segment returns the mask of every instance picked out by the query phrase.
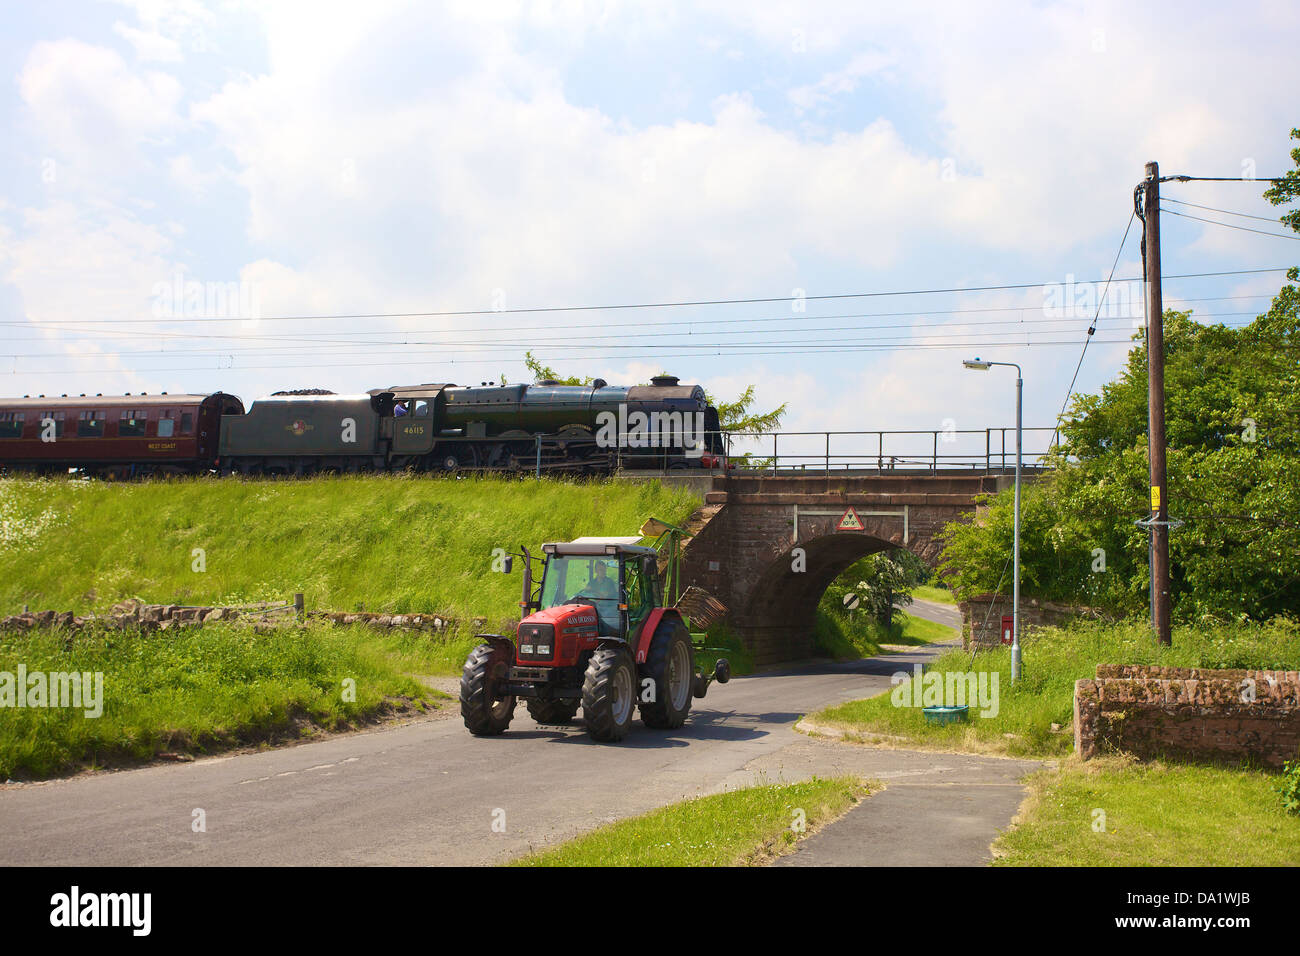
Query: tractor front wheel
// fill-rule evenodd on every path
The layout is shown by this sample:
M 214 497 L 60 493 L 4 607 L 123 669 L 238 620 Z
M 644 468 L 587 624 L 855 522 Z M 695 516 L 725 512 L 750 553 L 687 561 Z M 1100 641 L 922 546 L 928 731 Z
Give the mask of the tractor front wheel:
M 529 715 L 539 724 L 559 725 L 569 723 L 575 716 L 579 706 L 579 700 L 553 700 L 527 699 L 526 704 Z
M 636 669 L 630 654 L 624 648 L 603 648 L 595 651 L 586 669 L 583 686 L 582 704 L 585 721 L 589 735 L 596 741 L 613 742 L 624 739 L 631 726 L 635 699 Z
M 655 632 L 641 673 L 653 681 L 651 687 L 653 699 L 639 703 L 642 722 L 648 727 L 659 729 L 674 729 L 682 726 L 688 717 L 691 705 L 694 680 L 693 651 L 689 636 L 682 623 L 675 619 L 661 621 Z
M 516 698 L 500 692 L 508 681 L 510 664 L 509 657 L 499 646 L 484 644 L 473 649 L 465 663 L 460 684 L 460 706 L 465 725 L 475 736 L 489 736 L 500 735 L 508 728 L 516 706 Z

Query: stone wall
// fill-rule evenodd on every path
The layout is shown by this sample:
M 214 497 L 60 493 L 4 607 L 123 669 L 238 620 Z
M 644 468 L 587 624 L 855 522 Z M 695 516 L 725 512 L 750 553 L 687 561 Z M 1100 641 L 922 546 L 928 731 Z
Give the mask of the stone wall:
M 1300 758 L 1300 673 L 1291 671 L 1225 670 L 1169 668 L 1135 665 L 1098 665 L 1096 679 L 1076 681 L 1074 697 L 1075 750 L 1084 760 L 1105 752 L 1126 752 L 1142 758 L 1170 757 L 1232 763 L 1248 758 L 1278 769 L 1286 761 Z
M 963 618 L 963 646 L 969 650 L 974 645 L 983 647 L 998 646 L 1001 642 L 1001 617 L 1012 614 L 1012 599 L 1010 595 L 992 594 L 981 594 L 959 602 L 958 606 Z M 1090 608 L 1058 604 L 1027 597 L 1022 594 L 1020 612 L 1022 641 L 1029 629 L 1060 625 L 1079 617 L 1095 617 L 1098 613 Z

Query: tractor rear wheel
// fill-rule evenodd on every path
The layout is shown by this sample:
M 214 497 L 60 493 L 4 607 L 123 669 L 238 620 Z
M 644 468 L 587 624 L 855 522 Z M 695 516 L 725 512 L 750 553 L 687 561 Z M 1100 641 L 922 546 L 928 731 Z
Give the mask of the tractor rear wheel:
M 508 679 L 510 662 L 509 657 L 500 647 L 489 644 L 482 644 L 472 650 L 464 666 L 460 686 L 460 706 L 465 725 L 475 736 L 492 736 L 501 734 L 508 728 L 516 705 L 515 696 L 501 695 L 501 689 Z
M 578 700 L 543 700 L 534 698 L 525 700 L 529 715 L 539 724 L 565 724 L 570 722 L 575 716 L 580 704 Z
M 583 713 L 589 735 L 596 741 L 613 742 L 624 739 L 631 726 L 635 699 L 636 669 L 630 654 L 624 648 L 602 648 L 594 652 L 585 673 L 582 700 Z
M 653 700 L 640 702 L 641 719 L 647 727 L 659 729 L 675 729 L 685 724 L 691 706 L 693 686 L 693 651 L 687 631 L 680 621 L 672 618 L 662 621 L 656 629 L 641 674 L 652 679 Z

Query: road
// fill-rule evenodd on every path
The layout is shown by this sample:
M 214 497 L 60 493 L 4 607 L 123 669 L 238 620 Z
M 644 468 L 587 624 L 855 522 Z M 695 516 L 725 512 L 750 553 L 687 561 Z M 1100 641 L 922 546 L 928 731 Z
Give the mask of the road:
M 956 606 L 917 598 L 913 598 L 912 602 L 902 609 L 910 615 L 957 629 L 961 627 L 961 615 Z
M 621 745 L 595 745 L 577 725 L 571 730 L 541 729 L 519 708 L 510 732 L 500 738 L 472 739 L 458 719 L 429 720 L 264 752 L 0 788 L 0 865 L 467 864 L 489 864 L 577 835 L 586 829 L 681 799 L 756 782 L 791 781 L 834 772 L 854 772 L 887 780 L 917 777 L 963 784 L 1013 780 L 1031 764 L 974 757 L 882 750 L 810 738 L 791 729 L 798 716 L 835 702 L 872 695 L 889 687 L 889 674 L 933 656 L 933 647 L 904 654 L 842 664 L 823 663 L 743 678 L 712 688 L 680 731 L 650 731 L 639 725 Z M 195 832 L 196 811 L 202 811 L 206 832 Z

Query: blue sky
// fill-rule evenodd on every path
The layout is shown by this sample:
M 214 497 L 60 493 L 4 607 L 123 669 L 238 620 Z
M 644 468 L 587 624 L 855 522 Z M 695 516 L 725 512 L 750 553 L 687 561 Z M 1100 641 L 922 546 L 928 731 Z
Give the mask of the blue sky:
M 790 429 L 973 428 L 1012 423 L 1012 380 L 962 372 L 959 359 L 973 353 L 1026 366 L 1026 424 L 1052 424 L 1091 314 L 1046 315 L 1047 285 L 1108 273 L 1146 160 L 1159 160 L 1165 173 L 1266 176 L 1289 169 L 1300 14 L 1293 4 L 926 4 L 885 11 L 861 4 L 385 3 L 356 4 L 109 0 L 5 5 L 0 55 L 8 78 L 0 102 L 0 392 L 15 394 L 225 389 L 249 400 L 281 387 L 321 386 L 344 392 L 403 382 L 523 379 L 525 348 L 564 371 L 632 384 L 664 368 L 726 397 L 755 382 L 761 405 L 790 404 Z M 1298 262 L 1295 242 L 1165 216 L 1165 273 L 1243 270 Z M 908 296 L 694 308 L 284 321 L 279 316 L 428 312 L 913 290 L 1020 283 L 1029 289 Z M 1236 325 L 1264 307 L 1281 274 L 1169 281 L 1165 298 Z M 1253 183 L 1167 185 L 1167 197 L 1268 217 L 1278 215 Z M 1116 374 L 1132 316 L 1104 321 L 1079 377 L 1089 391 Z M 178 281 L 207 294 L 201 308 L 186 310 L 163 298 Z M 1136 228 L 1118 265 L 1121 277 L 1140 273 Z M 212 298 L 234 288 L 256 317 Z M 1268 230 L 1270 224 L 1175 208 Z

